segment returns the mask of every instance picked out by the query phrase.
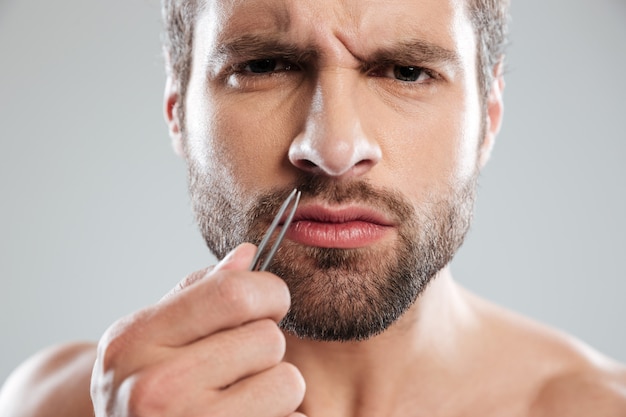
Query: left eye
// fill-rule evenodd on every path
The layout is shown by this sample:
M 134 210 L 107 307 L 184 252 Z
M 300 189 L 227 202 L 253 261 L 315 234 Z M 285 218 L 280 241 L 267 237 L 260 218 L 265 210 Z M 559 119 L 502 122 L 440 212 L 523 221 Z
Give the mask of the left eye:
M 260 59 L 253 60 L 246 62 L 243 67 L 243 71 L 257 74 L 261 74 L 273 72 L 278 71 L 290 71 L 296 69 L 296 67 L 290 63 L 282 60 L 270 58 L 266 58 Z
M 410 82 L 422 81 L 426 79 L 431 78 L 427 71 L 423 68 L 415 66 L 402 66 L 396 65 L 389 69 L 386 75 L 390 77 L 392 76 L 396 79 L 401 81 Z

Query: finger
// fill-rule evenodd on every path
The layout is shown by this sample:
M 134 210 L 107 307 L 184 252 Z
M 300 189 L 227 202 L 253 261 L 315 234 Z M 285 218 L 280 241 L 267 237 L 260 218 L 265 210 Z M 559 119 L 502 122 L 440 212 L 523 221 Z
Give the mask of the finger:
M 167 357 L 169 349 L 173 347 L 182 347 L 219 331 L 236 327 L 245 323 L 267 318 L 277 322 L 286 314 L 290 303 L 290 296 L 286 284 L 277 276 L 264 272 L 230 271 L 226 268 L 218 271 L 156 304 L 121 319 L 108 328 L 101 338 L 98 349 L 102 367 L 104 371 L 120 367 L 116 375 L 117 379 L 150 362 Z
M 218 391 L 239 381 L 275 366 L 281 362 L 285 352 L 285 338 L 274 321 L 266 319 L 249 323 L 243 326 L 217 333 L 188 346 L 171 350 L 168 357 L 151 366 L 148 376 L 154 380 L 151 384 L 158 385 L 160 390 L 169 392 L 178 397 L 184 394 L 191 397 L 202 396 L 203 392 Z
M 250 243 L 242 243 L 224 257 L 216 266 L 214 270 L 215 272 L 225 270 L 247 270 L 256 253 L 257 247 Z
M 199 389 L 198 385 L 190 381 L 173 385 L 169 376 L 155 367 L 144 369 L 124 381 L 118 391 L 119 402 L 115 408 L 129 415 L 138 416 L 159 415 L 212 416 L 216 415 L 231 416 L 279 417 L 303 417 L 301 413 L 296 412 L 304 397 L 305 386 L 301 374 L 293 365 L 282 362 L 276 366 L 222 390 L 213 390 Z
M 176 286 L 161 299 L 162 300 L 166 299 L 190 286 L 214 272 L 222 270 L 234 270 L 238 269 L 245 270 L 256 253 L 256 246 L 250 243 L 243 243 L 227 254 L 217 265 L 208 267 L 192 273 L 179 282 Z
M 305 382 L 299 370 L 291 364 L 282 361 L 276 366 L 248 378 L 244 379 L 222 391 L 220 400 L 207 408 L 204 415 L 253 415 L 257 417 L 283 417 L 295 412 L 304 399 L 305 389 Z
M 209 266 L 209 267 L 196 271 L 190 274 L 182 280 L 172 289 L 162 297 L 160 301 L 167 299 L 181 291 L 191 286 L 203 278 L 211 272 L 216 266 Z
M 145 324 L 144 333 L 154 343 L 173 347 L 185 345 L 219 331 L 239 326 L 245 323 L 265 318 L 278 322 L 285 316 L 290 304 L 290 293 L 284 281 L 272 274 L 246 271 L 220 271 L 212 275 L 211 279 L 203 280 L 190 288 L 190 291 L 183 291 L 160 304 L 149 316 L 150 320 Z
M 138 342 L 147 342 L 169 347 L 182 346 L 221 330 L 235 327 L 247 322 L 269 317 L 278 323 L 286 313 L 290 304 L 290 297 L 288 289 L 284 281 L 273 274 L 262 272 L 251 272 L 247 270 L 256 248 L 253 244 L 243 244 L 237 248 L 204 277 L 185 289 L 173 294 L 156 305 L 147 309 L 139 316 L 134 318 L 134 322 L 140 331 Z
M 180 300 L 172 305 L 163 316 L 173 321 L 179 320 L 175 325 L 175 337 L 167 344 L 173 346 L 185 344 L 220 330 L 233 327 L 252 320 L 268 317 L 278 321 L 286 314 L 291 299 L 282 280 L 266 276 L 265 282 L 248 274 L 248 267 L 257 250 L 256 246 L 249 243 L 243 243 L 230 252 L 213 268 L 200 278 L 200 274 L 196 274 L 182 284 L 183 289 L 188 282 L 196 283 L 204 277 L 203 290 L 198 289 L 193 293 L 181 295 Z M 246 278 L 242 275 L 233 273 L 237 271 L 245 273 Z M 173 310 L 177 310 L 178 314 L 171 315 Z M 192 314 L 189 310 L 194 310 L 198 314 Z
M 225 387 L 277 365 L 284 357 L 286 346 L 285 337 L 274 321 L 268 319 L 264 319 L 248 323 L 233 329 L 222 331 L 182 349 L 190 351 L 188 357 L 193 360 L 187 363 L 190 375 L 203 380 L 205 387 L 215 389 Z

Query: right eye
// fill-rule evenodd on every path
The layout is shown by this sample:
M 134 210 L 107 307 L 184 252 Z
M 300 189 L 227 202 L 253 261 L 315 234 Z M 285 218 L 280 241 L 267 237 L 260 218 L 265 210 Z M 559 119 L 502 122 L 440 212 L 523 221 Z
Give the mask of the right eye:
M 248 62 L 244 69 L 250 72 L 255 73 L 265 73 L 274 71 L 278 62 L 274 59 L 259 59 L 257 60 L 253 60 Z
M 248 61 L 242 64 L 242 72 L 246 72 L 256 74 L 264 74 L 281 71 L 288 71 L 299 70 L 299 67 L 287 61 L 279 59 L 271 58 L 265 58 L 261 59 L 257 59 Z

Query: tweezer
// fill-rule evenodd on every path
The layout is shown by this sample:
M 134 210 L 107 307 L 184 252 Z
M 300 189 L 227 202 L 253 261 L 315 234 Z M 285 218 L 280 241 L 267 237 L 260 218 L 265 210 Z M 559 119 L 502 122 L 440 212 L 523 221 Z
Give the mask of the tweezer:
M 295 188 L 283 203 L 258 247 L 256 254 L 249 267 L 250 271 L 264 271 L 267 269 L 284 237 L 288 228 L 292 221 L 302 193 Z M 276 229 L 282 217 L 291 203 L 295 198 L 295 200 L 278 236 L 270 250 L 265 257 L 263 263 L 259 266 L 259 261 L 272 235 Z

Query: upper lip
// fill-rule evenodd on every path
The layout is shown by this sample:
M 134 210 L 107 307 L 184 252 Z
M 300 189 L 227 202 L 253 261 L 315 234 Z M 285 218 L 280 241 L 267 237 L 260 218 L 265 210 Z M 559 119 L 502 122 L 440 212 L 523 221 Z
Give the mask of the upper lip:
M 318 204 L 308 204 L 299 206 L 293 218 L 293 222 L 302 221 L 309 221 L 327 223 L 344 223 L 356 221 L 368 222 L 382 226 L 393 226 L 394 222 L 386 215 L 380 211 L 367 207 L 352 204 L 348 205 L 334 206 L 326 206 Z

